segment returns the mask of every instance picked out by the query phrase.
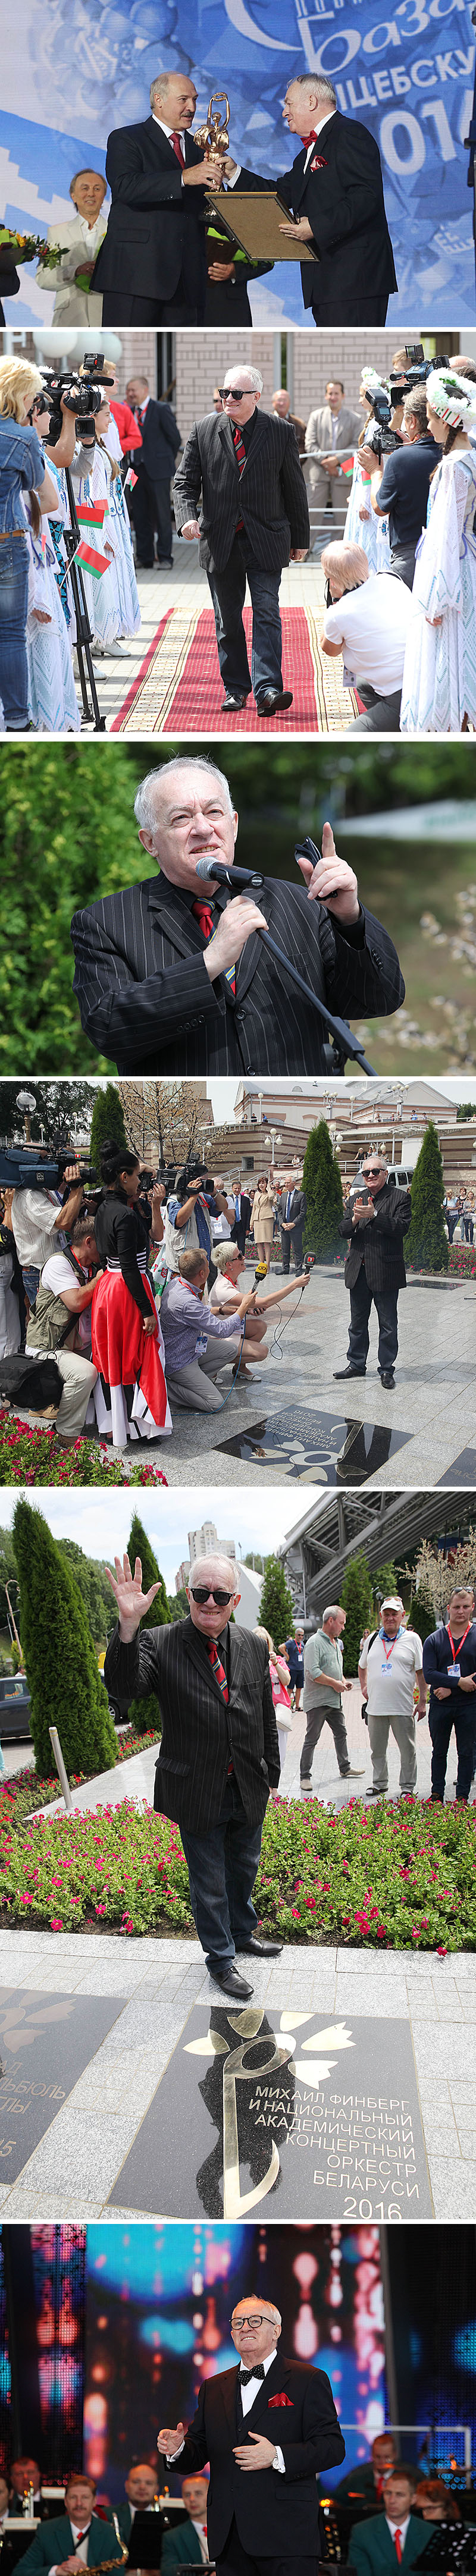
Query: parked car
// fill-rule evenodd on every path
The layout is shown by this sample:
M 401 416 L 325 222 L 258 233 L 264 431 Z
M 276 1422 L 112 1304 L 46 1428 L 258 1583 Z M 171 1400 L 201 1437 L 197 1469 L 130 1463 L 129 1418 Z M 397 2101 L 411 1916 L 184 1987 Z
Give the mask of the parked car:
M 4 1675 L 0 1680 L 0 1741 L 25 1740 L 31 1742 L 30 1721 L 31 1698 L 25 1673 L 19 1672 L 11 1675 Z

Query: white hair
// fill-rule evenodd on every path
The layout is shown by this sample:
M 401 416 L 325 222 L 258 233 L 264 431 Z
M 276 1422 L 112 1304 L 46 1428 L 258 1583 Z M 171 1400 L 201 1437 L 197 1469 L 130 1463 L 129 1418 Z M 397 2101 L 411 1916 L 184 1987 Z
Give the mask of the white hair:
M 260 2306 L 261 2304 L 257 2293 L 243 2294 L 241 2298 L 235 2304 L 232 2314 L 232 2321 L 239 2307 L 245 2303 L 249 2306 L 253 2304 Z M 281 2314 L 276 2305 L 266 2298 L 265 2301 L 267 2311 L 273 2319 L 277 2321 L 280 2329 L 282 2322 Z
M 343 591 L 346 592 L 362 585 L 369 577 L 370 570 L 368 558 L 363 548 L 356 542 L 347 541 L 343 539 L 335 539 L 325 545 L 321 555 L 321 563 L 326 577 L 331 578 L 337 574 L 342 577 Z
M 171 80 L 174 80 L 177 76 L 175 72 L 169 72 L 161 69 L 150 84 L 150 89 L 149 94 L 151 107 L 153 107 L 155 98 L 164 94 L 168 89 Z
M 157 786 L 166 778 L 185 768 L 191 767 L 206 773 L 209 777 L 218 779 L 225 790 L 230 812 L 234 811 L 228 780 L 218 767 L 204 756 L 188 756 L 186 752 L 174 756 L 147 773 L 137 791 L 134 802 L 134 811 L 139 829 L 154 830 L 157 819 Z
M 194 1560 L 189 1579 L 190 1589 L 199 1571 L 209 1571 L 211 1565 L 219 1565 L 230 1578 L 230 1593 L 234 1593 L 237 1587 L 237 1565 L 234 1560 L 228 1559 L 218 1548 Z
M 322 1614 L 322 1626 L 328 1620 L 339 1614 L 342 1608 L 342 1604 L 333 1604 L 325 1608 Z
M 337 105 L 336 92 L 331 82 L 323 75 L 319 74 L 305 73 L 290 78 L 288 88 L 297 88 L 308 94 L 317 94 L 331 102 L 334 107 Z
M 249 389 L 260 395 L 263 388 L 263 377 L 259 369 L 249 365 L 245 362 L 242 367 L 236 364 L 228 369 L 224 378 L 224 385 L 231 385 L 231 380 L 234 375 L 242 376 L 246 375 L 249 381 Z

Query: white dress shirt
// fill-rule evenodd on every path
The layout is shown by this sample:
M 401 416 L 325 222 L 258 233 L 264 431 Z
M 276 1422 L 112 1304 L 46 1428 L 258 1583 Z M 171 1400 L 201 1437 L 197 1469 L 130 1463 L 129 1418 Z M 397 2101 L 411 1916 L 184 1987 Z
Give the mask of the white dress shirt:
M 306 156 L 304 176 L 306 173 L 310 160 L 317 148 L 318 151 L 321 134 L 325 126 L 335 114 L 335 109 L 333 108 L 321 119 L 316 127 L 315 132 L 310 140 Z
M 253 2374 L 244 2387 L 242 2383 L 242 2375 L 240 2367 L 241 2402 L 244 2421 L 250 2412 L 262 2384 L 261 2380 Z M 275 2459 L 271 2465 L 281 2473 L 285 2475 L 285 2464 L 281 2448 L 276 2443 L 275 2448 Z M 276 2357 L 276 2353 L 274 2349 L 264 2360 L 262 2365 L 265 2378 Z M 178 2452 L 172 2455 L 167 2455 L 168 2464 L 176 2461 L 184 2447 L 183 2441 Z
M 75 2557 L 86 2567 L 88 2563 L 88 2544 L 91 2525 L 89 2522 L 87 2528 L 72 2521 L 71 2517 L 67 2517 L 70 2521 Z M 57 2576 L 57 2568 L 54 2564 L 49 2571 L 49 2576 Z M 84 2537 L 79 2541 L 78 2535 L 82 2529 Z
M 387 2524 L 393 2543 L 395 2542 L 395 2532 L 398 2530 L 400 2534 L 402 2555 L 409 2524 L 409 2514 L 402 2520 L 391 2520 L 387 2513 L 385 2517 Z

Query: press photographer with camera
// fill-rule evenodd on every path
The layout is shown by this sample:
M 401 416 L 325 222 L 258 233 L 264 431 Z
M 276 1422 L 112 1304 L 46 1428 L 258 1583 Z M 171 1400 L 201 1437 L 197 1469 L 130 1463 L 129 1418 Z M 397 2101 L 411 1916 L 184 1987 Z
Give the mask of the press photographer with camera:
M 97 1377 L 97 1369 L 91 1358 L 90 1312 L 96 1285 L 102 1274 L 97 1269 L 98 1256 L 93 1220 L 85 1210 L 73 1224 L 70 1243 L 51 1251 L 43 1266 L 36 1298 L 27 1324 L 26 1341 L 27 1358 L 54 1356 L 63 1384 L 63 1391 L 56 1416 L 56 1426 L 63 1439 L 75 1440 L 83 1431 Z
M 47 468 L 37 432 L 29 417 L 32 401 L 43 385 L 39 369 L 27 360 L 9 355 L 0 359 L 0 698 L 3 704 L 6 732 L 29 730 L 27 637 L 29 553 L 22 494 L 40 495 L 43 508 L 56 507 L 56 489 Z
M 90 1167 L 69 1160 L 65 1151 L 59 1153 L 53 1186 L 32 1187 L 27 1180 L 23 1186 L 22 1173 L 31 1169 L 31 1159 L 20 1150 L 15 1159 L 19 1164 L 19 1184 L 11 1186 L 7 1179 L 3 1187 L 4 1223 L 12 1233 L 23 1275 L 24 1287 L 29 1304 L 33 1303 L 37 1292 L 41 1270 L 53 1250 L 64 1249 L 82 1210 L 84 1201 L 84 1178 L 92 1177 Z M 2 1164 L 8 1167 L 8 1157 L 2 1157 Z M 41 1155 L 38 1151 L 36 1163 L 41 1164 Z
M 240 1298 L 235 1315 L 219 1316 L 206 1299 L 209 1269 L 206 1253 L 199 1248 L 180 1253 L 178 1273 L 168 1279 L 161 1301 L 161 1319 L 164 1338 L 167 1384 L 172 1403 L 194 1410 L 219 1410 L 224 1399 L 214 1381 L 228 1361 L 234 1369 L 239 1360 L 245 1318 L 255 1299 L 255 1284 Z
M 381 463 L 374 457 L 370 467 L 372 508 L 377 517 L 389 516 L 391 568 L 412 590 L 416 548 L 425 525 L 431 477 L 439 461 L 439 447 L 428 426 L 426 384 L 420 383 L 406 393 L 403 402 L 404 441 L 393 453 L 382 456 Z
M 213 1199 L 204 1192 L 209 1177 L 206 1166 L 192 1160 L 176 1174 L 175 1184 L 167 1200 L 164 1226 L 166 1258 L 169 1270 L 174 1273 L 178 1272 L 181 1252 L 201 1250 L 206 1254 L 210 1274 L 213 1235 L 212 1214 L 226 1213 L 227 1201 L 223 1192 L 213 1189 Z
M 320 559 L 328 586 L 326 615 L 320 640 L 323 652 L 333 657 L 343 652 L 343 684 L 355 687 L 365 711 L 357 717 L 350 729 L 352 734 L 398 730 L 406 640 L 411 612 L 411 598 L 407 586 L 395 573 L 371 571 L 363 546 L 336 541 L 324 548 Z

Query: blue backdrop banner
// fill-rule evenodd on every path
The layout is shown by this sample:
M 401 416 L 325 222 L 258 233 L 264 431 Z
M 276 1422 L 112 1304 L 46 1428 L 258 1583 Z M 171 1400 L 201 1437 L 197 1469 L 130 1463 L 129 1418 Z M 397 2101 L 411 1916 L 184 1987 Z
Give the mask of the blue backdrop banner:
M 412 328 L 468 325 L 476 320 L 471 214 L 464 146 L 472 106 L 475 50 L 470 0 L 376 0 L 73 0 L 17 0 L 4 35 L 3 110 L 0 116 L 0 200 L 4 221 L 38 233 L 70 212 L 69 179 L 84 160 L 103 169 L 107 132 L 148 114 L 149 81 L 161 66 L 190 72 L 198 89 L 198 115 L 202 120 L 212 90 L 225 86 L 230 99 L 232 148 L 247 166 L 274 177 L 291 165 L 292 145 L 282 121 L 282 100 L 290 77 L 315 68 L 332 78 L 343 113 L 363 120 L 379 140 L 388 213 L 400 290 L 390 301 L 388 321 Z M 253 319 L 279 327 L 304 322 L 298 269 L 281 264 L 252 291 Z M 10 322 L 47 321 L 52 305 L 30 270 L 23 273 L 21 295 L 7 309 Z

